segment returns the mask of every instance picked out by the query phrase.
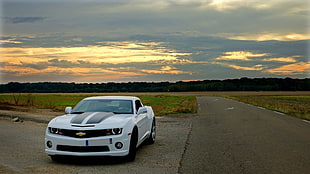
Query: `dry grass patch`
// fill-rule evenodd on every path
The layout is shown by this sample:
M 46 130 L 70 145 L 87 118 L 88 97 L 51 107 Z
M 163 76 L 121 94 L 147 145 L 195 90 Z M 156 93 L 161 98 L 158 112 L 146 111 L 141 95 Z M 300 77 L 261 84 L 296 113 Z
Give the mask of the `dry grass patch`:
M 226 97 L 240 101 L 263 107 L 269 109 L 277 111 L 301 118 L 303 119 L 310 120 L 310 96 L 293 96 L 271 95 L 233 95 L 231 96 L 226 96 Z

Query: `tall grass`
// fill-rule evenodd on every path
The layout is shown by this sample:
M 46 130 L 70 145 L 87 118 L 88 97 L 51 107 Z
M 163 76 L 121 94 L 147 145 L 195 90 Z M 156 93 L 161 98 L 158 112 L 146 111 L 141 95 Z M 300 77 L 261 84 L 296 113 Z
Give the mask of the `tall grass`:
M 30 107 L 51 109 L 63 111 L 66 106 L 73 106 L 77 104 L 81 100 L 86 97 L 92 96 L 94 95 L 78 94 L 68 94 L 64 95 L 60 94 L 2 94 L 0 97 L 0 104 L 5 104 L 19 106 L 25 106 Z M 178 113 L 196 113 L 196 97 L 192 96 L 182 96 L 160 95 L 138 95 L 142 101 L 144 105 L 148 105 L 152 107 L 156 115 L 160 116 L 161 115 L 173 114 Z
M 87 96 L 79 95 L 67 95 L 47 94 L 7 94 L 5 95 L 0 95 L 0 104 L 6 104 L 18 106 L 24 106 L 40 108 L 53 109 L 58 110 L 62 110 L 67 106 L 73 106 L 78 103 L 81 99 L 85 98 Z
M 180 96 L 160 95 L 142 95 L 144 96 L 139 96 L 145 105 L 147 105 L 152 106 L 152 107 L 154 111 L 157 115 L 163 115 L 181 113 L 196 113 L 196 97 L 194 96 Z

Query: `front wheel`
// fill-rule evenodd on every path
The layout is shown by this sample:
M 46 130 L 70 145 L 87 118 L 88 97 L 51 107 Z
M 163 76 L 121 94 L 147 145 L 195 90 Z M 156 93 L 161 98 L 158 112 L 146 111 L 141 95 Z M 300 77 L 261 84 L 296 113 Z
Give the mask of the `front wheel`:
M 137 129 L 134 129 L 131 136 L 130 143 L 129 152 L 127 156 L 126 155 L 126 160 L 129 161 L 134 161 L 136 156 L 136 149 L 138 137 L 138 134 Z

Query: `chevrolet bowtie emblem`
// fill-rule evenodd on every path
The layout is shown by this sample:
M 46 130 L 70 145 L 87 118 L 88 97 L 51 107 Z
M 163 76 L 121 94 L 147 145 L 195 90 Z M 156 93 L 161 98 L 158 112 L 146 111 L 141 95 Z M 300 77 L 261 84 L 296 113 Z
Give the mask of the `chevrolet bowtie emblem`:
M 87 134 L 83 132 L 79 132 L 75 134 L 78 136 L 83 136 Z

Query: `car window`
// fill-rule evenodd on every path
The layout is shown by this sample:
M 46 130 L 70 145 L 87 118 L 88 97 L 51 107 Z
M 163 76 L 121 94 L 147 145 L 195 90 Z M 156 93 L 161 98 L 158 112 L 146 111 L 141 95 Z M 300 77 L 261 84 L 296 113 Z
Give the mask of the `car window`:
M 132 101 L 130 100 L 83 100 L 75 106 L 72 112 L 73 113 L 92 112 L 112 112 L 116 114 L 132 114 L 133 112 Z
M 141 101 L 140 100 L 136 100 L 135 103 L 136 107 L 136 111 L 138 111 L 139 108 L 142 107 Z

